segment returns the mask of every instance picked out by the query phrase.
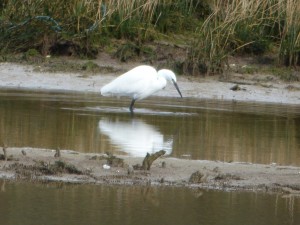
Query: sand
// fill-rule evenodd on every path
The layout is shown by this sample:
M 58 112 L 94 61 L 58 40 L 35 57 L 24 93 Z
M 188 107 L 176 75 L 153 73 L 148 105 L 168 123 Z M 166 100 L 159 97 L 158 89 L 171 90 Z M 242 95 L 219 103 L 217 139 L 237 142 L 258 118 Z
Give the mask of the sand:
M 232 163 L 215 161 L 178 159 L 165 157 L 161 157 L 154 162 L 150 170 L 132 170 L 133 165 L 142 163 L 143 158 L 120 156 L 124 161 L 124 165 L 109 166 L 105 155 L 75 152 L 71 150 L 61 150 L 61 157 L 54 157 L 56 151 L 51 149 L 15 148 L 8 145 L 6 161 L 0 147 L 0 179 L 37 181 L 102 184 L 137 185 L 162 185 L 237 191 L 241 190 L 254 191 L 279 192 L 290 195 L 300 195 L 300 167 L 282 166 L 274 164 L 268 165 L 237 162 Z M 300 104 L 300 82 L 288 83 L 275 78 L 265 75 L 246 75 L 234 74 L 225 82 L 220 80 L 216 77 L 201 78 L 189 77 L 178 77 L 178 83 L 184 97 L 214 99 L 220 99 L 236 101 L 266 102 L 284 104 Z M 33 66 L 8 63 L 0 63 L 0 88 L 4 89 L 11 88 L 37 90 L 63 90 L 83 92 L 99 92 L 101 87 L 119 74 L 98 74 L 83 76 L 79 73 L 53 73 L 37 71 Z M 75 168 L 80 173 L 73 173 L 64 169 L 56 171 L 52 174 L 47 170 L 58 162 L 62 162 Z M 156 96 L 177 96 L 175 88 L 169 86 L 163 91 L 158 92 Z M 236 84 L 240 85 L 238 91 L 229 90 Z
M 228 82 L 219 81 L 218 76 L 213 76 L 205 78 L 186 77 L 178 76 L 178 84 L 184 97 L 189 98 L 197 98 L 227 100 L 240 101 L 263 102 L 286 104 L 300 104 L 300 82 L 294 82 L 292 83 L 284 82 L 274 76 L 266 75 L 248 75 L 232 74 L 229 80 L 232 82 Z M 107 83 L 120 74 L 96 74 L 83 76 L 82 73 L 58 73 L 40 72 L 36 71 L 36 66 L 14 64 L 10 63 L 0 63 L 0 88 L 17 88 L 41 90 L 61 90 L 85 92 L 92 92 L 99 93 L 102 86 Z M 155 96 L 160 96 L 177 97 L 178 94 L 172 85 L 168 85 L 165 89 L 156 93 Z M 238 83 L 240 90 L 232 92 L 231 88 Z

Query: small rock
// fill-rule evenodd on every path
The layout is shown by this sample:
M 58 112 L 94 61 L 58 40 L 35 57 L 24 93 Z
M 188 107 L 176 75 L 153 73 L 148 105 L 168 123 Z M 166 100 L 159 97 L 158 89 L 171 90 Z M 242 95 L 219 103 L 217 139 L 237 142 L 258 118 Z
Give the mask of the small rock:
M 6 162 L 7 160 L 7 147 L 4 145 L 2 149 L 4 154 L 3 153 L 4 159 Z
M 89 159 L 92 160 L 97 160 L 98 157 L 96 155 L 94 156 L 93 156 Z
M 115 167 L 124 167 L 124 160 L 120 158 L 113 156 L 111 156 L 107 158 L 107 162 L 110 166 Z
M 240 86 L 238 84 L 234 85 L 234 86 L 229 89 L 233 91 L 237 91 L 241 90 Z
M 56 152 L 54 156 L 56 158 L 61 157 L 60 148 L 58 148 L 57 147 Z
M 127 171 L 128 175 L 132 175 L 134 173 L 134 169 L 133 166 L 129 165 L 131 166 L 129 166 Z
M 213 170 L 213 172 L 217 172 L 216 173 L 220 172 L 220 171 L 219 167 L 215 167 Z
M 192 183 L 200 183 L 202 182 L 202 178 L 204 175 L 199 171 L 197 171 L 193 173 L 190 177 L 189 182 Z
M 110 169 L 111 167 L 109 165 L 105 164 L 103 165 L 103 169 Z
M 135 164 L 137 165 L 133 165 L 133 169 L 136 170 L 141 170 L 142 168 L 143 167 L 139 164 Z

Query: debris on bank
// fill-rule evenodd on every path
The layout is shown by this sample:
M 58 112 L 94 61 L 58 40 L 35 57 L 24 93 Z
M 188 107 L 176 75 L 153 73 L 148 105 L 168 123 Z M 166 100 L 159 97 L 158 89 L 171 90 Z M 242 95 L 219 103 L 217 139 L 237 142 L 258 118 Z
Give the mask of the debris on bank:
M 35 181 L 101 184 L 140 185 L 153 185 L 176 186 L 195 188 L 208 189 L 229 190 L 234 191 L 239 190 L 273 192 L 286 194 L 300 195 L 300 167 L 273 165 L 267 165 L 240 163 L 230 163 L 213 161 L 201 160 L 178 159 L 166 157 L 160 158 L 166 152 L 162 150 L 153 154 L 147 154 L 145 158 L 140 158 L 125 156 L 115 156 L 111 154 L 99 154 L 83 153 L 66 150 L 59 150 L 60 157 L 53 157 L 58 150 L 26 148 L 17 148 L 5 147 L 6 153 L 1 154 L 0 167 L 0 179 L 5 179 L 16 180 L 21 179 L 31 182 Z M 138 162 L 143 162 L 142 166 Z
M 161 150 L 152 154 L 147 153 L 143 161 L 142 166 L 139 164 L 134 165 L 133 168 L 136 170 L 150 170 L 152 163 L 161 156 L 165 154 L 167 152 L 163 150 Z

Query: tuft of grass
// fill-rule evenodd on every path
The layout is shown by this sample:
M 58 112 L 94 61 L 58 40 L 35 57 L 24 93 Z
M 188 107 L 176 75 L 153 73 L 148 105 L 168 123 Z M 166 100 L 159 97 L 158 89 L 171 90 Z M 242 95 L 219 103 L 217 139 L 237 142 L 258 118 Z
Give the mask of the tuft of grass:
M 244 74 L 254 74 L 259 72 L 259 68 L 257 66 L 253 65 L 245 65 L 241 66 L 236 66 L 232 67 L 231 65 L 231 70 L 237 73 Z
M 117 58 L 122 62 L 127 62 L 127 61 L 135 59 L 135 58 L 145 56 L 149 58 L 153 58 L 155 54 L 152 48 L 145 46 L 147 45 L 141 46 L 139 46 L 132 42 L 128 42 L 124 44 L 121 44 L 116 51 L 114 55 Z
M 16 173 L 18 178 L 23 179 L 31 179 L 35 178 L 39 176 L 48 175 L 58 175 L 64 173 L 72 174 L 76 174 L 80 175 L 89 174 L 89 172 L 87 171 L 82 171 L 75 167 L 74 165 L 66 163 L 66 162 L 59 160 L 60 161 L 56 161 L 53 163 L 48 163 L 44 161 L 39 161 L 37 162 L 33 165 L 26 165 L 21 163 L 17 163 L 17 162 L 10 165 L 9 164 L 9 169 L 13 169 Z
M 82 70 L 89 72 L 95 72 L 99 71 L 100 67 L 95 63 L 91 61 L 88 61 L 82 65 Z
M 115 156 L 112 154 L 108 153 L 107 156 L 107 158 L 106 159 L 108 164 L 113 167 L 124 167 L 124 160 Z
M 210 3 L 211 13 L 204 21 L 202 25 L 196 30 L 194 41 L 192 42 L 188 56 L 188 68 L 195 74 L 202 71 L 208 73 L 222 73 L 228 63 L 228 56 L 237 53 L 258 54 L 262 54 L 268 51 L 272 42 L 277 44 L 279 39 L 280 46 L 277 54 L 278 61 L 289 66 L 299 64 L 300 42 L 300 21 L 299 14 L 300 6 L 299 1 L 295 0 L 280 1 L 276 0 L 257 1 L 235 0 L 227 1 L 217 0 Z
M 291 68 L 277 67 L 270 67 L 262 70 L 262 72 L 267 73 L 269 73 L 275 76 L 280 78 L 280 79 L 285 81 L 290 82 L 300 81 L 300 73 Z
M 300 65 L 300 13 L 299 15 L 300 8 L 300 4 L 298 0 L 289 0 L 278 3 L 282 9 L 278 19 L 281 21 L 285 21 L 281 29 L 280 38 L 280 42 L 279 59 L 281 63 L 287 66 L 295 66 Z
M 192 173 L 189 179 L 189 182 L 192 183 L 202 183 L 203 181 L 204 174 L 199 171 L 195 171 L 197 172 Z
M 66 162 L 59 160 L 57 161 L 55 161 L 54 164 L 49 164 L 42 161 L 37 164 L 34 168 L 34 170 L 36 170 L 42 173 L 43 174 L 49 175 L 53 175 L 61 173 L 76 174 L 83 174 L 83 172 L 75 167 L 74 165 L 66 163 Z

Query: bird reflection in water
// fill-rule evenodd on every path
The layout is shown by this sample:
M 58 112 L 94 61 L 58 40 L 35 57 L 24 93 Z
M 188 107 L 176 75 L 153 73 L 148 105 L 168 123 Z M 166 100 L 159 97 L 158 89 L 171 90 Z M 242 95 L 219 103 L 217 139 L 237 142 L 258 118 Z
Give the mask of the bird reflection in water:
M 129 121 L 122 121 L 116 120 L 114 121 L 106 119 L 99 120 L 99 131 L 110 138 L 112 144 L 120 148 L 120 150 L 126 152 L 129 156 L 144 157 L 147 153 L 147 152 L 151 154 L 161 150 L 166 150 L 166 155 L 170 155 L 172 151 L 172 145 L 173 141 L 172 139 L 164 140 L 164 135 L 155 127 L 151 125 L 147 124 L 141 120 L 137 119 L 133 119 Z

